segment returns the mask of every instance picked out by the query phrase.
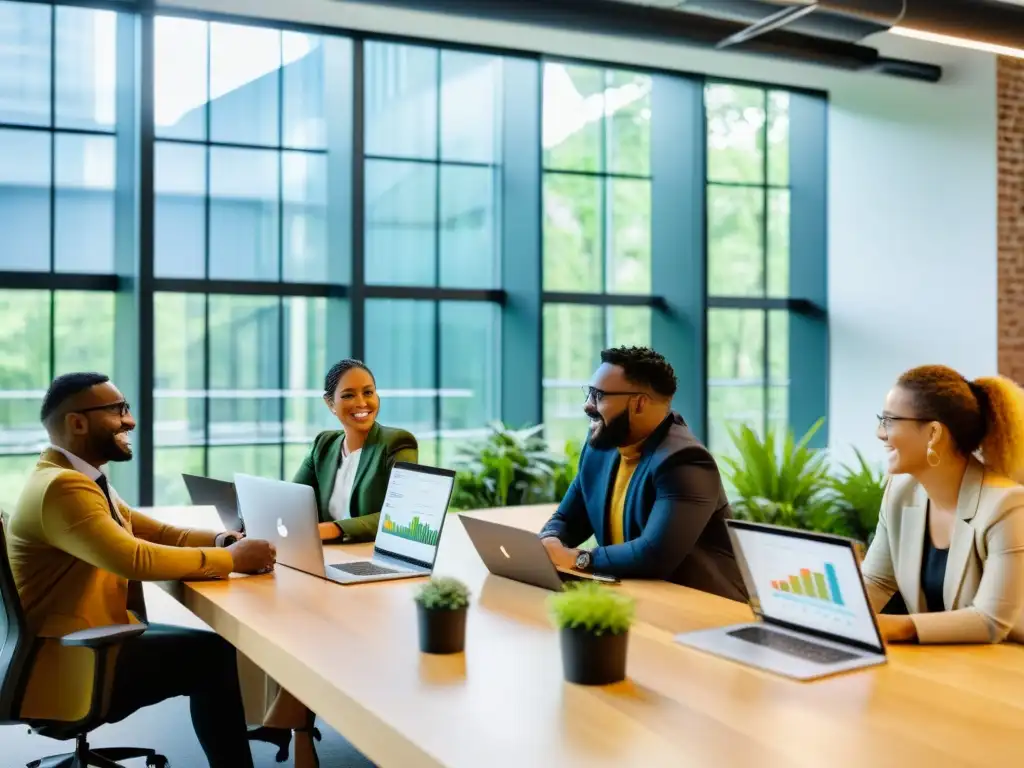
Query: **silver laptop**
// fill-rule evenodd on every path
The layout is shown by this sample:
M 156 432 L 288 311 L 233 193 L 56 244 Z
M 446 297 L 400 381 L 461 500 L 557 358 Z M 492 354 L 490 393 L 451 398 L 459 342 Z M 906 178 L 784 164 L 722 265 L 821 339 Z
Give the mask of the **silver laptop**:
M 305 485 L 241 474 L 234 475 L 241 514 L 245 522 L 247 535 L 274 543 L 279 564 L 339 583 L 348 584 L 425 576 L 431 574 L 454 483 L 454 471 L 400 462 L 392 469 L 379 522 L 373 554 L 369 560 L 327 565 L 318 531 L 318 514 L 313 489 Z
M 535 532 L 460 514 L 460 519 L 470 539 L 487 568 L 492 574 L 554 591 L 561 591 L 565 582 L 586 579 L 608 583 L 617 583 L 618 579 L 606 575 L 559 570 L 552 563 L 542 543 Z
M 207 505 L 214 506 L 224 526 L 226 531 L 241 531 L 244 527 L 238 511 L 237 498 L 234 483 L 201 476 L 182 473 L 183 479 L 193 505 Z
M 728 528 L 757 622 L 677 635 L 679 643 L 790 678 L 807 680 L 886 663 L 886 650 L 867 597 L 854 542 L 847 538 L 727 519 Z

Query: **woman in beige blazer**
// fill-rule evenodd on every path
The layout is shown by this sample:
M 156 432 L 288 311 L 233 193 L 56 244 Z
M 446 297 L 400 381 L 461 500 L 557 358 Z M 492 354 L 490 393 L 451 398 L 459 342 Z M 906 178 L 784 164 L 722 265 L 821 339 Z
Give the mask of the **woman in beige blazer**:
M 1009 380 L 998 376 L 970 381 L 945 366 L 923 366 L 904 373 L 887 396 L 877 433 L 888 453 L 888 479 L 875 535 L 862 565 L 872 609 L 879 612 L 898 591 L 910 615 L 877 617 L 882 634 L 888 642 L 969 643 L 1024 642 L 1024 488 L 1016 482 L 1024 476 L 1024 391 Z

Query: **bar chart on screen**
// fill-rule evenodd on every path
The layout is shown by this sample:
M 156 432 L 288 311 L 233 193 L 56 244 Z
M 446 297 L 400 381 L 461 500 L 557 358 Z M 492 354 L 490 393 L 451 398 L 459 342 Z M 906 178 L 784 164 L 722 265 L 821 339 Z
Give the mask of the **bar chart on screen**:
M 849 610 L 845 606 L 843 594 L 834 564 L 826 561 L 821 570 L 804 567 L 798 569 L 798 573 L 789 575 L 770 581 L 773 597 L 820 608 L 848 614 Z

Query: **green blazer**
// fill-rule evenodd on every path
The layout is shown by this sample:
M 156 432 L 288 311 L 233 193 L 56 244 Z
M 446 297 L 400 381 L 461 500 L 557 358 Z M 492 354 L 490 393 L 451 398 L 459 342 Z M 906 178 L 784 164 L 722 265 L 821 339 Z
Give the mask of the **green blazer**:
M 315 438 L 309 452 L 294 477 L 293 482 L 309 485 L 314 489 L 320 522 L 335 522 L 342 529 L 344 543 L 372 541 L 375 537 L 391 470 L 397 461 L 416 463 L 418 459 L 417 440 L 407 431 L 375 424 L 371 429 L 359 458 L 359 464 L 353 484 L 349 519 L 331 520 L 329 505 L 341 459 L 345 431 L 324 431 Z

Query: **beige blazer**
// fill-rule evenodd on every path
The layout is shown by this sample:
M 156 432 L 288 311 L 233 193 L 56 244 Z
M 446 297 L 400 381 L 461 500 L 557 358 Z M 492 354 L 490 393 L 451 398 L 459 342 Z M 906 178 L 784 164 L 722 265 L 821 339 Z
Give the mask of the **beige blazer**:
M 972 458 L 964 476 L 958 498 L 957 519 L 950 546 L 943 588 L 945 611 L 928 614 L 920 580 L 927 524 L 927 497 L 923 488 L 909 475 L 892 476 L 887 483 L 875 536 L 862 565 L 872 609 L 880 611 L 896 591 L 901 592 L 921 643 L 994 643 L 1006 640 L 1024 643 L 1024 487 L 986 470 L 981 462 Z

